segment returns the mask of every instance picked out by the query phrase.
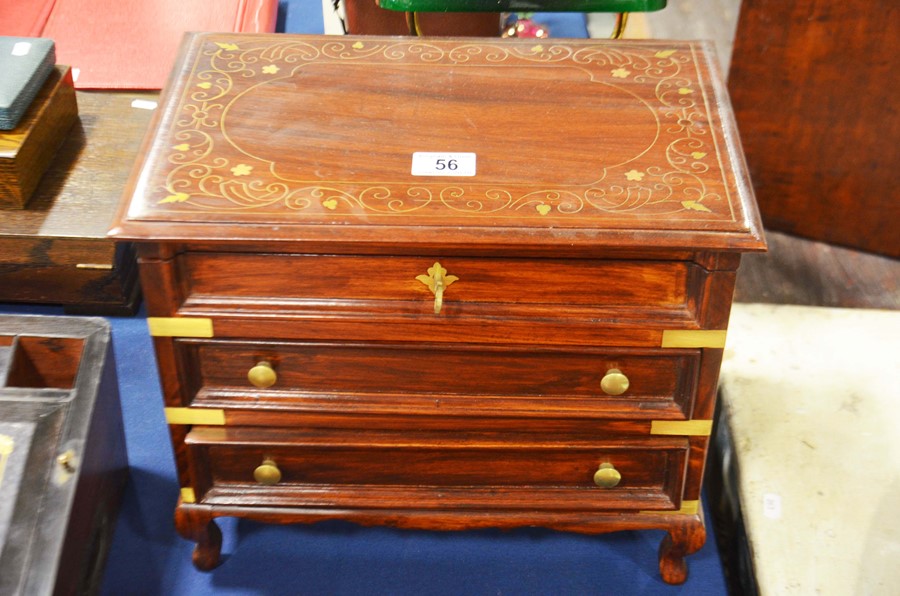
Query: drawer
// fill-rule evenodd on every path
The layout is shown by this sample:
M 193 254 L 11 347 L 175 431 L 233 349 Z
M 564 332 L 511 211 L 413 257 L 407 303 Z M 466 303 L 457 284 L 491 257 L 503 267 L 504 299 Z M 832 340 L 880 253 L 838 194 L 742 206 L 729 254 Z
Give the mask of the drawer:
M 435 318 L 436 300 L 443 316 L 482 316 L 559 318 L 596 317 L 602 315 L 667 317 L 679 320 L 692 319 L 705 270 L 689 261 L 657 261 L 488 258 L 448 257 L 442 256 L 410 257 L 190 252 L 177 256 L 176 269 L 184 306 L 190 308 L 294 311 L 332 314 L 377 313 Z M 445 272 L 442 298 L 438 301 L 430 286 L 437 262 Z
M 250 501 L 257 505 L 428 509 L 443 508 L 558 510 L 607 510 L 678 509 L 689 443 L 683 438 L 607 442 L 559 437 L 550 439 L 487 433 L 447 433 L 348 431 L 301 432 L 275 428 L 264 431 L 242 428 L 196 427 L 187 435 L 197 495 L 205 504 L 224 504 Z M 602 465 L 606 469 L 597 482 L 594 477 Z M 598 486 L 605 480 L 615 486 Z
M 185 370 L 182 379 L 192 379 L 189 400 L 200 405 L 220 407 L 264 407 L 338 413 L 467 416 L 558 416 L 686 419 L 690 413 L 698 375 L 700 350 L 570 349 L 543 347 L 503 347 L 456 345 L 352 344 L 178 339 L 177 352 Z

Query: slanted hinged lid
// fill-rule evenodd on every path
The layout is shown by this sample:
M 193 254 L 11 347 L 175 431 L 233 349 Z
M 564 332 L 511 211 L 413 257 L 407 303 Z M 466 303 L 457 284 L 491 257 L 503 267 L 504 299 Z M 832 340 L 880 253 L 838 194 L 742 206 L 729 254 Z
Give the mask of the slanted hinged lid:
M 423 242 L 425 237 L 448 244 L 545 245 L 760 250 L 764 243 L 730 109 L 706 45 L 691 42 L 389 38 L 240 34 L 195 34 L 187 37 L 126 196 L 130 202 L 112 233 L 120 238 L 225 241 Z

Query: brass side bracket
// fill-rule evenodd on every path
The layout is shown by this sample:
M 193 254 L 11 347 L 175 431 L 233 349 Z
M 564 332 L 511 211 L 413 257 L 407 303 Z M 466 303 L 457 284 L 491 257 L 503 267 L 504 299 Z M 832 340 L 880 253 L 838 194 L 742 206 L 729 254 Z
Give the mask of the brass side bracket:
M 727 330 L 664 330 L 662 334 L 661 348 L 725 348 Z
M 691 420 L 681 421 L 659 420 L 653 420 L 651 423 L 650 435 L 657 435 L 696 436 L 707 436 L 711 435 L 713 420 Z
M 164 410 L 167 424 L 184 425 L 220 426 L 226 424 L 224 409 L 173 407 L 166 407 Z
M 456 275 L 447 275 L 447 270 L 437 261 L 433 266 L 427 269 L 428 275 L 420 275 L 415 278 L 427 286 L 435 296 L 434 307 L 435 315 L 441 312 L 443 301 L 443 294 L 447 287 L 459 279 Z
M 0 434 L 0 487 L 2 484 L 4 473 L 9 456 L 13 453 L 15 446 L 15 442 L 12 436 Z
M 154 337 L 191 337 L 210 338 L 214 337 L 213 322 L 211 318 L 188 317 L 148 317 L 147 322 L 150 335 Z
M 681 509 L 673 511 L 657 510 L 643 510 L 639 512 L 642 514 L 676 514 L 695 515 L 699 513 L 700 509 L 700 500 L 683 500 L 681 504 Z

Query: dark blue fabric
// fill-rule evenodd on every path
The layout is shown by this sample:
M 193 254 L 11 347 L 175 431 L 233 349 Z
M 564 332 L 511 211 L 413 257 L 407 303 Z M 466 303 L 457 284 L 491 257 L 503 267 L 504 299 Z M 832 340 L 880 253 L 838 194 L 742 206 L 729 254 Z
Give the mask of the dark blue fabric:
M 305 594 L 475 595 L 488 594 L 543 595 L 575 594 L 698 595 L 720 596 L 727 593 L 712 531 L 704 548 L 689 558 L 690 576 L 685 586 L 675 587 L 662 583 L 657 570 L 657 548 L 663 532 L 647 531 L 588 536 L 537 529 L 491 530 L 446 533 L 361 527 L 345 522 L 325 522 L 313 525 L 274 526 L 225 518 L 218 521 L 224 533 L 224 563 L 209 574 L 195 570 L 191 563 L 192 544 L 180 538 L 174 530 L 173 511 L 179 491 L 151 343 L 143 313 L 134 318 L 111 318 L 131 474 L 105 573 L 102 594 L 111 596 L 134 595 L 200 596 L 209 594 L 260 595 Z M 0 313 L 63 314 L 60 308 L 0 305 Z
M 301 34 L 323 34 L 323 20 L 321 0 L 280 0 L 276 25 L 276 31 Z

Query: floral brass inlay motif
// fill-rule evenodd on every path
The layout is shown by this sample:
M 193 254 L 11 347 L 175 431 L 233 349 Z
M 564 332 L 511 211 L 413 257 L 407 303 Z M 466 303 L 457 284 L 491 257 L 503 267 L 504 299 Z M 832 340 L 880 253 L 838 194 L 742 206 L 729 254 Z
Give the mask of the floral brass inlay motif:
M 258 213 L 290 212 L 318 216 L 357 214 L 435 217 L 462 217 L 466 216 L 564 218 L 577 214 L 579 218 L 640 215 L 690 214 L 693 219 L 735 219 L 707 103 L 706 91 L 697 83 L 699 70 L 692 46 L 666 50 L 652 46 L 538 44 L 530 47 L 515 43 L 465 43 L 442 45 L 421 41 L 331 41 L 315 44 L 288 37 L 282 42 L 248 36 L 235 43 L 206 41 L 197 54 L 192 73 L 173 118 L 171 144 L 166 159 L 172 166 L 162 187 L 153 188 L 157 209 L 203 212 L 248 211 Z M 499 186 L 488 182 L 399 184 L 383 183 L 343 185 L 339 182 L 291 181 L 264 176 L 274 172 L 273 163 L 234 150 L 222 152 L 219 138 L 229 136 L 222 119 L 232 102 L 251 85 L 290 75 L 311 62 L 407 64 L 411 61 L 439 65 L 496 64 L 539 65 L 561 62 L 588 72 L 592 81 L 619 88 L 646 103 L 660 123 L 658 138 L 651 148 L 625 164 L 603 168 L 595 183 L 539 189 L 522 185 Z

